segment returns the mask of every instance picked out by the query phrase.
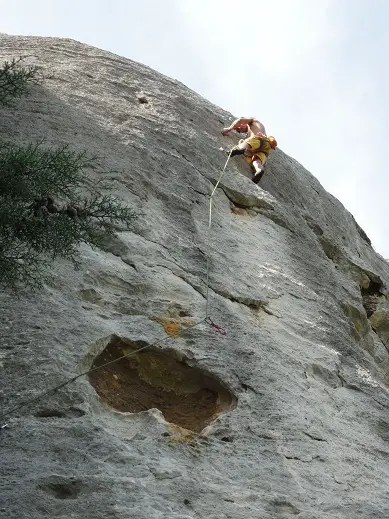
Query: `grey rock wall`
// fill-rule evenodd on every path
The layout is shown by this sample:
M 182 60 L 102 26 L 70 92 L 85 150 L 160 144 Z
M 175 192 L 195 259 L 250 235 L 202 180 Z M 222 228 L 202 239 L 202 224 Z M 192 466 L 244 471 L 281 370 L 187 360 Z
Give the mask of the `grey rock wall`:
M 249 181 L 247 165 L 241 158 L 232 159 L 215 195 L 212 230 L 207 233 L 209 195 L 226 159 L 223 151 L 237 140 L 221 137 L 220 130 L 232 117 L 179 83 L 137 63 L 71 40 L 0 35 L 0 58 L 26 56 L 26 62 L 40 66 L 47 79 L 14 108 L 0 111 L 0 137 L 23 143 L 44 138 L 46 146 L 66 144 L 98 157 L 98 168 L 88 172 L 93 178 L 111 180 L 115 194 L 142 214 L 132 229 L 107 241 L 104 251 L 82 247 L 79 272 L 63 261 L 55 264 L 55 281 L 39 293 L 1 294 L 0 403 L 3 411 L 91 367 L 112 340 L 122 348 L 164 340 L 155 347 L 174 361 L 139 354 L 130 366 L 132 376 L 103 372 L 98 384 L 83 376 L 62 390 L 12 414 L 0 434 L 1 456 L 0 507 L 2 516 L 12 519 L 64 518 L 225 519 L 272 518 L 328 519 L 387 518 L 389 511 L 389 400 L 388 395 L 389 349 L 388 263 L 376 253 L 350 213 L 301 165 L 278 149 L 270 158 L 260 187 Z M 200 417 L 190 398 L 200 389 L 213 395 L 201 434 L 166 422 L 160 408 L 148 407 L 136 380 L 181 398 L 192 421 Z M 136 412 L 120 412 L 95 391 L 95 386 L 119 395 L 138 395 Z M 210 308 L 213 321 L 226 329 L 226 337 L 203 321 L 205 309 L 206 252 L 210 263 Z

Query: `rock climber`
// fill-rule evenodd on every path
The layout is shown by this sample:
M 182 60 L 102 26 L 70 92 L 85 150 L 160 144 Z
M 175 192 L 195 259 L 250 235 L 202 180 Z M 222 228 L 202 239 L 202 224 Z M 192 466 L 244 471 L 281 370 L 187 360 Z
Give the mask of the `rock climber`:
M 265 163 L 270 152 L 277 147 L 277 141 L 273 136 L 267 137 L 264 125 L 259 120 L 252 118 L 238 118 L 229 127 L 223 128 L 222 133 L 225 137 L 229 133 L 234 130 L 239 133 L 247 133 L 247 139 L 241 139 L 238 145 L 234 147 L 231 152 L 231 156 L 243 154 L 248 162 L 250 163 L 253 169 L 253 175 L 252 179 L 254 183 L 258 183 L 263 176 Z

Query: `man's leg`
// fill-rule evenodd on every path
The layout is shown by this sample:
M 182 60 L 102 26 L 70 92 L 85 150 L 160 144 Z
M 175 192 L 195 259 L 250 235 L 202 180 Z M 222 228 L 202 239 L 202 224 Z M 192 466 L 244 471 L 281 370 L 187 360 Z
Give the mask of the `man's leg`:
M 248 143 L 243 140 L 239 143 L 239 144 L 234 147 L 231 152 L 231 157 L 238 155 L 240 155 L 245 154 L 246 156 L 250 156 L 250 153 L 251 147 Z
M 252 165 L 254 169 L 254 174 L 252 180 L 253 182 L 257 184 L 261 179 L 264 173 L 264 167 L 262 163 L 259 159 L 257 159 L 252 162 Z

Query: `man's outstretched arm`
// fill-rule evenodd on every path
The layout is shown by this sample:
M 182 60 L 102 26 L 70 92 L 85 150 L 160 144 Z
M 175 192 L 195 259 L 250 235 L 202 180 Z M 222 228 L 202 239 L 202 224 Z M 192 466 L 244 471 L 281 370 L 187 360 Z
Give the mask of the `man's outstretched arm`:
M 247 126 L 251 124 L 253 122 L 253 118 L 239 118 L 234 121 L 229 127 L 225 128 L 223 128 L 222 133 L 225 136 L 229 133 L 234 130 L 238 131 L 247 132 Z

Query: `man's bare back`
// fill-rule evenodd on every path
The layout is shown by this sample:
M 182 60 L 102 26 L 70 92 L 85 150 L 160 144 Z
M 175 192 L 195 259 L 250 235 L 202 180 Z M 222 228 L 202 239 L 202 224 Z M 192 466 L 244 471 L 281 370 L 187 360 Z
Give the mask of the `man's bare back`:
M 264 125 L 258 120 L 254 118 L 239 118 L 232 123 L 229 127 L 223 129 L 222 134 L 226 135 L 234 130 L 241 133 L 249 133 L 256 134 L 261 133 L 266 135 L 266 131 Z
M 264 125 L 260 121 L 256 119 L 252 119 L 252 123 L 250 124 L 249 122 L 249 126 L 251 130 L 254 134 L 262 133 L 262 134 L 266 135 L 266 131 Z

